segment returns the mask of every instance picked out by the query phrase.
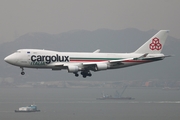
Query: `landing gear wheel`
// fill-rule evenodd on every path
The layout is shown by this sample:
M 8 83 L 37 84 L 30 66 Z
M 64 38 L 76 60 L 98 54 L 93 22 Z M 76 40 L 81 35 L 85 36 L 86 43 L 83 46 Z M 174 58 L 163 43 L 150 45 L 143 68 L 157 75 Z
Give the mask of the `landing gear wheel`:
M 21 75 L 24 75 L 25 73 L 26 72 L 21 72 Z
M 75 74 L 76 77 L 80 76 L 78 75 L 80 74 Z
M 21 75 L 24 75 L 25 74 L 24 69 L 23 67 L 19 67 L 22 69 Z
M 87 75 L 90 77 L 93 75 L 90 73 Z
M 86 75 L 83 75 L 83 78 L 86 78 Z
M 82 71 L 81 74 L 83 78 L 86 78 L 87 76 L 91 77 L 92 75 L 90 71 Z

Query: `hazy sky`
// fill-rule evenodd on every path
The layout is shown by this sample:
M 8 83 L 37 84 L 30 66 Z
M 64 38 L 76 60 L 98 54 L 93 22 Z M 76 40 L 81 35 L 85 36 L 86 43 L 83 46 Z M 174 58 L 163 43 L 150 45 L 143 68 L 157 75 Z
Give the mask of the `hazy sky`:
M 160 30 L 161 29 L 170 29 L 170 35 L 177 38 L 180 38 L 180 0 L 0 0 L 0 43 L 7 41 L 11 41 L 20 36 L 26 33 L 33 32 L 44 32 L 54 34 L 60 33 L 72 30 L 80 29 L 89 30 L 95 30 L 101 28 L 106 28 L 111 29 L 118 30 L 126 28 L 136 28 L 140 30 L 146 31 L 152 29 Z

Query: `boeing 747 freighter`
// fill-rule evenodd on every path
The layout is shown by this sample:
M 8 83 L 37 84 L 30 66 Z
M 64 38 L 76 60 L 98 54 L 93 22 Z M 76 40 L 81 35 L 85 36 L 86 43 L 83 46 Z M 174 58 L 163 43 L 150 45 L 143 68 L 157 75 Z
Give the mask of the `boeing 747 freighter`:
M 98 72 L 96 71 L 115 69 L 137 65 L 156 61 L 163 60 L 167 56 L 161 53 L 169 31 L 167 30 L 161 30 L 151 38 L 139 48 L 135 51 L 131 53 L 101 53 L 99 49 L 93 52 L 61 52 L 48 50 L 34 49 L 20 49 L 18 50 L 14 53 L 8 56 L 4 59 L 7 63 L 20 67 L 22 71 L 21 70 L 21 75 L 25 75 L 24 68 L 37 68 L 57 70 L 61 70 L 65 69 L 66 70 L 70 73 L 74 73 L 77 78 L 79 75 L 79 73 L 85 78 L 88 76 L 92 76 L 91 71 Z

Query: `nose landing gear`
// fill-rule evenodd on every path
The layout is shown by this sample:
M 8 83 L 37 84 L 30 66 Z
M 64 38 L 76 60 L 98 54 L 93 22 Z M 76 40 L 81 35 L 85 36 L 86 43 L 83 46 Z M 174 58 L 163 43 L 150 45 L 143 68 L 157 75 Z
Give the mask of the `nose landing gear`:
M 23 67 L 19 67 L 22 69 L 21 75 L 25 75 L 24 68 Z

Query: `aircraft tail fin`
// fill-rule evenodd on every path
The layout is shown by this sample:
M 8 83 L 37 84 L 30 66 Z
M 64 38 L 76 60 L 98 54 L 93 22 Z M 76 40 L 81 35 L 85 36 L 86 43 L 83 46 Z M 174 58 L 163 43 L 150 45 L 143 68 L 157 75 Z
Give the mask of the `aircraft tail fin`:
M 161 30 L 157 33 L 145 43 L 133 53 L 141 53 L 156 54 L 161 53 L 162 50 L 168 34 L 169 32 L 169 30 Z

